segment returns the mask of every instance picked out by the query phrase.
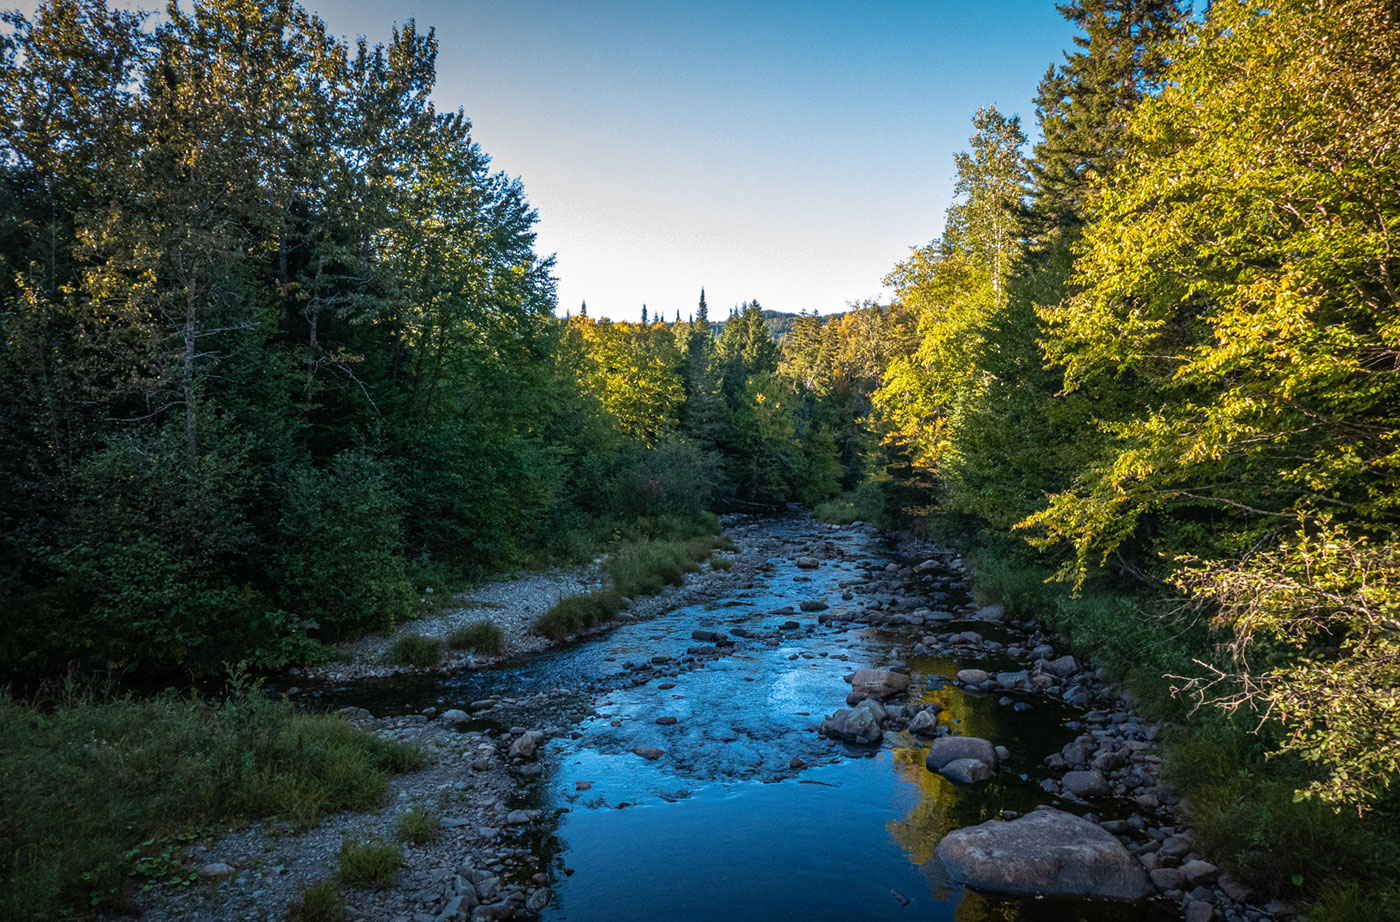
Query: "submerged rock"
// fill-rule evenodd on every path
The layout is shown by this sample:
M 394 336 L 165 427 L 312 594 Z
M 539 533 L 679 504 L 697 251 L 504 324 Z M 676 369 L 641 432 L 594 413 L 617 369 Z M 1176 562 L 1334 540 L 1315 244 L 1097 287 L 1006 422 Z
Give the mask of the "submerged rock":
M 1131 900 L 1142 899 L 1156 892 L 1141 865 L 1114 836 L 1091 821 L 1054 809 L 1040 809 L 1012 821 L 993 820 L 949 833 L 939 843 L 935 852 L 953 879 L 972 887 L 995 892 L 1068 896 L 1091 896 Z

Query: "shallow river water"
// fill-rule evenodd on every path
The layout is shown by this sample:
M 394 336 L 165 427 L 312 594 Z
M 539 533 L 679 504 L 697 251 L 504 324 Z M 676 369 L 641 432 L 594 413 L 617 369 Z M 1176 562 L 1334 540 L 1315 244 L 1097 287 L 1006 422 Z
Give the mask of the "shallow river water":
M 1054 800 L 1039 787 L 1041 760 L 1077 736 L 1075 709 L 1043 697 L 1010 695 L 1030 706 L 1019 709 L 939 681 L 965 667 L 1013 668 L 1009 660 L 920 658 L 907 653 L 915 637 L 853 624 L 819 625 L 815 616 L 775 611 L 811 598 L 841 606 L 841 583 L 866 577 L 867 567 L 895 559 L 893 548 L 860 531 L 842 531 L 842 557 L 799 571 L 793 554 L 772 558 L 749 590 L 617 629 L 569 648 L 491 669 L 461 672 L 443 681 L 398 682 L 343 690 L 336 701 L 373 707 L 460 707 L 477 699 L 566 687 L 592 695 L 592 712 L 542 748 L 541 775 L 519 806 L 544 810 L 544 820 L 521 835 L 552 865 L 554 898 L 542 915 L 549 920 L 879 920 L 1025 920 L 1031 922 L 1160 922 L 1180 916 L 1166 905 L 1002 897 L 969 891 L 946 877 L 933 849 L 947 831 Z M 1013 754 L 988 785 L 965 789 L 923 767 L 928 743 L 901 733 L 893 745 L 863 747 L 835 742 L 816 733 L 822 717 L 843 706 L 851 671 L 899 662 L 928 680 L 916 683 L 916 697 L 942 704 L 939 720 L 963 735 L 986 737 Z M 678 660 L 695 644 L 693 629 L 730 633 L 735 651 L 691 671 L 662 664 L 639 674 L 634 667 L 662 656 Z M 780 519 L 764 526 L 794 548 L 831 535 L 813 523 Z M 940 630 L 971 628 L 997 638 L 997 628 L 980 622 Z M 789 619 L 800 623 L 769 646 L 774 629 Z M 644 745 L 665 753 L 651 762 L 631 752 Z

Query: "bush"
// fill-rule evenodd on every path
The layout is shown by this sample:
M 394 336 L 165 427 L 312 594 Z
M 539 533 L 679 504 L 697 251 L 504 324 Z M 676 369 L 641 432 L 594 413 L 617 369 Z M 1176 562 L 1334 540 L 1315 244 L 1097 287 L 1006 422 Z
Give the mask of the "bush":
M 310 885 L 303 893 L 300 899 L 289 908 L 289 922 L 341 922 L 344 917 L 344 902 L 334 879 L 326 878 Z
M 614 591 L 603 591 L 594 593 L 577 595 L 562 599 L 537 619 L 534 629 L 537 633 L 555 640 L 563 639 L 604 621 L 611 620 L 622 609 L 622 596 Z
M 885 512 L 886 500 L 883 489 L 879 483 L 868 481 L 834 498 L 816 504 L 813 508 L 813 515 L 819 520 L 830 524 L 847 525 L 860 521 L 886 527 L 888 518 Z
M 418 844 L 430 842 L 435 838 L 439 828 L 440 822 L 437 815 L 423 808 L 414 808 L 400 815 L 398 822 L 398 836 L 403 841 Z
M 439 640 L 419 635 L 406 635 L 395 642 L 390 649 L 389 657 L 392 662 L 403 665 L 408 665 L 418 668 L 430 668 L 441 663 L 443 652 L 443 643 Z
M 304 828 L 330 812 L 376 807 L 392 773 L 419 767 L 422 757 L 416 750 L 363 733 L 336 716 L 302 713 L 287 702 L 267 699 L 254 689 L 236 687 L 228 700 L 214 705 L 168 693 L 142 700 L 104 697 L 70 688 L 41 711 L 0 694 L 0 747 L 6 766 L 0 774 L 0 874 L 7 882 L 0 894 L 0 918 L 48 918 L 74 911 L 106 911 L 120 906 L 125 881 L 136 872 L 147 841 L 159 848 L 162 841 L 205 825 L 251 817 L 281 816 Z
M 614 554 L 607 564 L 607 570 L 616 590 L 624 596 L 633 597 L 658 594 L 665 585 L 679 585 L 684 582 L 684 574 L 698 571 L 700 562 L 709 557 L 716 545 L 716 539 L 710 536 L 700 536 L 682 540 L 646 540 L 625 545 Z
M 379 840 L 352 842 L 347 839 L 341 845 L 337 878 L 342 885 L 363 889 L 384 889 L 392 885 L 395 874 L 402 864 L 403 854 L 398 846 Z
M 278 557 L 279 597 L 284 607 L 318 623 L 320 635 L 333 639 L 369 631 L 390 631 L 411 614 L 414 596 L 403 555 L 400 500 L 391 492 L 381 463 L 366 455 L 344 452 L 325 472 L 307 466 L 292 470 L 285 488 L 284 510 L 276 532 L 284 537 Z
M 458 628 L 449 635 L 447 643 L 450 649 L 467 649 L 498 656 L 504 650 L 504 640 L 501 628 L 490 621 L 482 620 Z
M 730 558 L 713 557 L 710 562 L 711 569 L 720 570 L 729 570 L 733 565 L 734 561 Z

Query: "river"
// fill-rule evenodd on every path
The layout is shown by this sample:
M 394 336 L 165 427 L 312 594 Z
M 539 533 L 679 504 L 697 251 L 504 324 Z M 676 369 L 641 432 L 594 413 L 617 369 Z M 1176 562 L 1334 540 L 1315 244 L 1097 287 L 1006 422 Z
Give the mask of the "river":
M 961 668 L 1024 669 L 995 649 L 959 658 L 914 655 L 920 634 L 974 629 L 996 645 L 1016 640 L 1001 625 L 957 620 L 934 628 L 876 627 L 799 612 L 801 602 L 822 600 L 833 614 L 869 602 L 891 563 L 907 566 L 893 545 L 868 530 L 829 529 L 804 519 L 770 519 L 758 524 L 781 548 L 743 589 L 698 605 L 684 606 L 551 653 L 437 679 L 366 683 L 339 690 L 333 702 L 408 713 L 425 706 L 466 707 L 479 699 L 556 689 L 585 703 L 540 751 L 540 773 L 511 806 L 541 810 L 541 822 L 515 833 L 548 865 L 553 895 L 541 918 L 572 922 L 595 920 L 925 920 L 1059 922 L 1161 922 L 1180 917 L 1173 904 L 1003 897 L 970 891 L 948 879 L 933 849 L 949 830 L 1027 811 L 1044 802 L 1083 814 L 1042 789 L 1043 760 L 1082 733 L 1081 711 L 1040 694 L 966 692 L 950 680 Z M 911 700 L 940 704 L 939 721 L 958 734 L 988 738 L 1012 753 L 992 780 L 979 788 L 962 787 L 925 768 L 926 739 L 888 731 L 881 745 L 863 746 L 833 741 L 816 732 L 822 718 L 845 705 L 849 674 L 861 666 L 906 668 L 915 678 Z M 898 590 L 906 609 L 924 606 L 963 613 L 970 607 L 959 572 L 934 568 L 906 581 Z M 722 633 L 735 642 L 715 656 L 694 653 L 694 630 Z M 819 567 L 800 569 L 795 559 L 813 547 L 825 548 Z M 654 761 L 633 753 L 641 746 L 663 751 Z

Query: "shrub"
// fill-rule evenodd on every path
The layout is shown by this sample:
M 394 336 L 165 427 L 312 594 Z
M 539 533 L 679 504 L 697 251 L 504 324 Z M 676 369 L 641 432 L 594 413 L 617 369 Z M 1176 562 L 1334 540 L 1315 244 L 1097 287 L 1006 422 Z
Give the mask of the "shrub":
M 458 628 L 450 634 L 447 642 L 450 649 L 467 649 L 494 655 L 500 654 L 504 648 L 503 634 L 499 626 L 489 621 L 482 620 Z
M 439 828 L 440 822 L 437 815 L 421 807 L 416 807 L 400 815 L 398 822 L 398 834 L 400 839 L 406 842 L 420 844 L 432 841 L 435 837 Z
M 392 885 L 395 873 L 402 864 L 402 851 L 398 846 L 379 840 L 356 842 L 346 839 L 340 848 L 337 878 L 344 886 L 365 889 L 383 889 Z
M 710 562 L 712 569 L 721 570 L 729 570 L 733 565 L 734 561 L 730 558 L 713 557 Z
M 344 917 L 344 902 L 334 879 L 326 878 L 309 885 L 299 900 L 289 908 L 289 922 L 340 922 Z
M 443 645 L 439 640 L 418 635 L 406 635 L 395 642 L 390 650 L 389 658 L 393 662 L 403 665 L 408 665 L 420 668 L 427 668 L 438 665 L 442 661 Z
M 400 502 L 391 491 L 381 464 L 370 456 L 347 452 L 337 457 L 329 470 L 317 470 L 308 466 L 294 469 L 288 479 L 278 533 L 285 537 L 277 559 L 282 586 L 279 595 L 284 607 L 317 622 L 321 635 L 332 639 L 367 631 L 389 631 L 411 614 L 414 590 L 404 562 Z
M 622 597 L 617 591 L 603 591 L 594 593 L 577 595 L 562 599 L 537 619 L 534 629 L 536 633 L 557 640 L 562 639 L 604 621 L 612 619 L 622 609 Z

